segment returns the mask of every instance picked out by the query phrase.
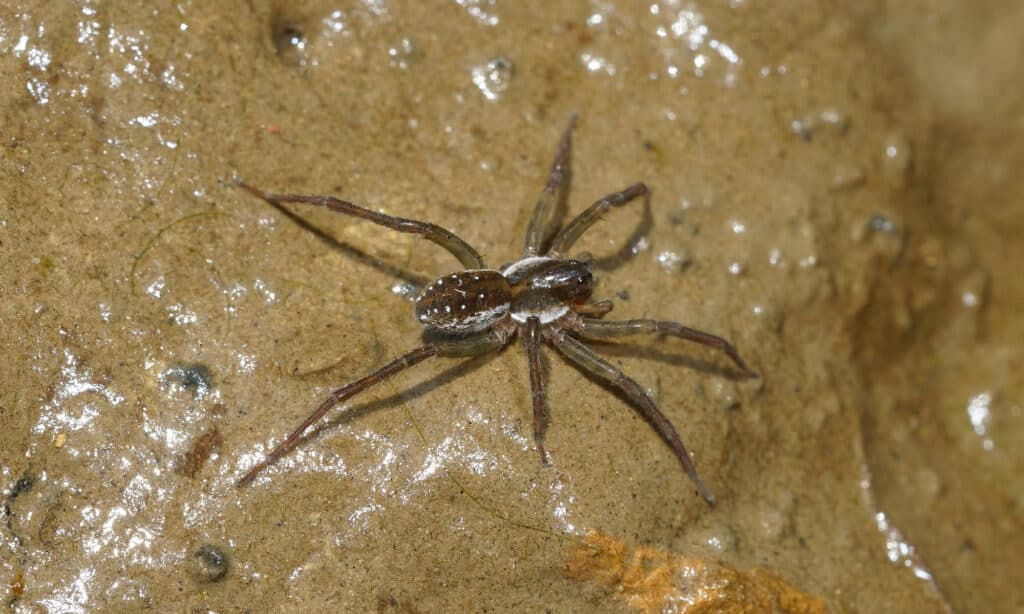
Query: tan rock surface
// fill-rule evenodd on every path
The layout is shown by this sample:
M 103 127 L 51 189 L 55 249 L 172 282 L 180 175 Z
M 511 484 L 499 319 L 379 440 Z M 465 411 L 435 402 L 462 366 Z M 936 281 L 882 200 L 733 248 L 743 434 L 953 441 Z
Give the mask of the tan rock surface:
M 764 568 L 838 612 L 1021 611 L 1022 508 L 1022 298 L 1024 154 L 1018 72 L 1024 17 L 1016 3 L 837 3 L 503 1 L 313 1 L 305 3 L 6 3 L 0 10 L 0 411 L 0 578 L 15 611 L 508 611 L 622 611 L 629 606 L 602 586 L 568 579 L 563 570 L 575 541 L 592 532 L 737 569 Z M 580 242 L 600 260 L 598 291 L 618 304 L 611 316 L 668 318 L 730 337 L 763 378 L 733 379 L 719 355 L 666 338 L 600 348 L 647 388 L 683 434 L 719 505 L 704 505 L 663 441 L 621 400 L 548 352 L 551 418 L 546 441 L 554 466 L 542 468 L 531 443 L 527 370 L 520 345 L 467 365 L 441 359 L 402 374 L 333 415 L 317 434 L 243 490 L 233 482 L 336 387 L 418 344 L 407 283 L 451 271 L 457 264 L 436 246 L 320 210 L 290 209 L 337 241 L 333 247 L 229 182 L 236 174 L 267 190 L 333 194 L 389 213 L 432 221 L 459 233 L 495 267 L 519 256 L 524 229 L 565 119 L 578 111 L 569 211 L 640 179 L 652 188 L 650 205 L 617 211 Z

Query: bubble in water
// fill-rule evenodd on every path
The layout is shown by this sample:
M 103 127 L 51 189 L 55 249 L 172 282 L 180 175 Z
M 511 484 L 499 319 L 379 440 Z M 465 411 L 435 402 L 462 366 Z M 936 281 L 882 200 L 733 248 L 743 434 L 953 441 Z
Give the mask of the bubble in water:
M 691 257 L 686 253 L 666 250 L 658 254 L 657 259 L 663 270 L 669 273 L 676 273 L 682 270 L 691 263 Z
M 500 56 L 490 60 L 486 64 L 474 67 L 471 72 L 473 82 L 488 100 L 493 101 L 498 100 L 510 85 L 513 74 L 513 66 L 510 59 Z
M 393 285 L 391 289 L 392 293 L 396 295 L 411 300 L 415 300 L 418 288 L 414 284 L 407 282 L 400 282 Z

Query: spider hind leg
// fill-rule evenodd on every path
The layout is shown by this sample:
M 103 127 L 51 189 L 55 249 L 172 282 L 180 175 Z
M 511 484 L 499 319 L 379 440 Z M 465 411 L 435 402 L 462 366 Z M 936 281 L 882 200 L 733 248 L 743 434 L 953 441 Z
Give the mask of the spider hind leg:
M 687 449 L 672 424 L 638 383 L 613 365 L 595 353 L 578 340 L 560 332 L 548 336 L 548 341 L 564 356 L 585 374 L 589 374 L 620 390 L 634 407 L 655 429 L 672 448 L 683 469 L 694 484 L 702 497 L 709 505 L 714 506 L 715 498 L 701 479 Z
M 321 419 L 328 411 L 378 383 L 433 356 L 452 357 L 470 357 L 496 351 L 505 345 L 509 338 L 509 326 L 500 324 L 491 330 L 456 339 L 442 340 L 419 347 L 401 356 L 363 377 L 347 384 L 336 390 L 312 413 L 280 443 L 275 446 L 263 460 L 248 470 L 235 484 L 240 487 L 250 482 L 264 469 L 278 460 L 289 452 L 297 445 L 308 428 Z
M 524 337 L 524 344 L 528 360 L 532 398 L 534 439 L 543 465 L 549 465 L 550 461 L 543 442 L 544 431 L 546 427 L 547 411 L 546 390 L 540 354 L 541 335 L 539 320 L 535 318 L 529 318 L 527 322 Z

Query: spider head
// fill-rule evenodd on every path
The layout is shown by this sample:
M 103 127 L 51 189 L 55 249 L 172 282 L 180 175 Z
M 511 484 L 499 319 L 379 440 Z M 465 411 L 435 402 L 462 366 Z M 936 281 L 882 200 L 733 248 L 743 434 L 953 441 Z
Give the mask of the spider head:
M 557 294 L 565 301 L 580 304 L 589 299 L 593 291 L 593 274 L 588 263 L 577 260 L 567 260 L 565 264 L 564 276 L 558 288 Z
M 593 275 L 589 265 L 582 261 L 570 259 L 562 260 L 553 259 L 548 261 L 534 271 L 533 275 L 528 278 L 525 285 L 529 290 L 542 293 L 555 300 L 568 304 L 585 302 L 590 296 L 593 289 Z
M 511 316 L 515 321 L 524 322 L 533 316 L 543 324 L 553 321 L 568 312 L 572 307 L 583 303 L 590 297 L 593 287 L 593 276 L 588 264 L 577 260 L 546 257 L 528 257 L 504 267 L 503 274 L 509 283 L 512 291 Z

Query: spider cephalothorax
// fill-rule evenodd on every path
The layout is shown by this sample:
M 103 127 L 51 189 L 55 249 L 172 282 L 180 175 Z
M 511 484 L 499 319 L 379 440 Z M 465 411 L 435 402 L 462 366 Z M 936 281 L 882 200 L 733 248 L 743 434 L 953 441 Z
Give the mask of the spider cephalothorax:
M 431 356 L 466 357 L 497 351 L 509 343 L 516 333 L 521 332 L 528 360 L 533 402 L 534 439 L 544 464 L 549 462 L 543 443 L 546 409 L 546 391 L 540 359 L 540 344 L 546 341 L 577 367 L 619 389 L 665 439 L 706 502 L 713 503 L 713 496 L 703 483 L 678 433 L 639 384 L 588 348 L 580 339 L 601 339 L 648 333 L 664 333 L 720 349 L 747 375 L 754 375 L 726 339 L 672 322 L 647 319 L 613 321 L 600 319 L 612 309 L 611 301 L 588 302 L 593 292 L 593 276 L 588 261 L 564 256 L 584 231 L 611 209 L 647 194 L 646 185 L 638 183 L 598 200 L 548 240 L 553 231 L 551 215 L 565 182 L 574 116 L 563 134 L 551 173 L 528 226 L 523 257 L 497 270 L 487 268 L 477 251 L 450 231 L 429 223 L 393 217 L 331 197 L 267 194 L 238 180 L 245 190 L 274 204 L 289 202 L 319 205 L 397 230 L 423 236 L 450 251 L 467 268 L 441 277 L 426 286 L 415 299 L 415 317 L 426 328 L 428 343 L 411 351 L 375 371 L 334 391 L 306 420 L 238 481 L 241 486 L 292 448 L 305 431 L 332 408 L 386 378 Z

